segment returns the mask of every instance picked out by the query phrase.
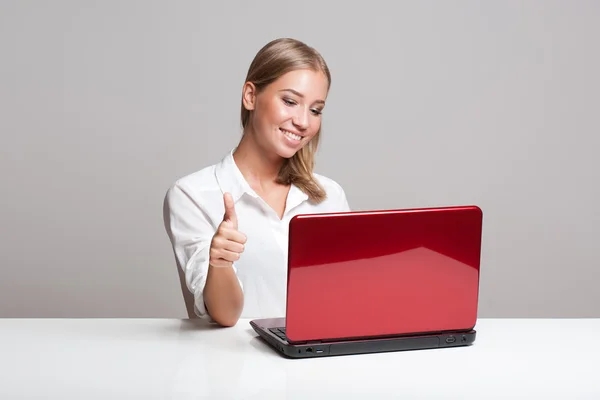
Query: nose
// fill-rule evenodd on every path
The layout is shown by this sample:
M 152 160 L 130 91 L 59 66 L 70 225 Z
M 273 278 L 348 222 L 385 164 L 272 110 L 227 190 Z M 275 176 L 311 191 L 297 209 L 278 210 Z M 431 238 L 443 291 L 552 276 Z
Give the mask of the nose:
M 306 107 L 297 107 L 297 111 L 293 119 L 293 122 L 296 127 L 303 130 L 308 128 L 309 124 L 309 114 L 308 116 L 309 111 L 308 107 L 304 106 Z

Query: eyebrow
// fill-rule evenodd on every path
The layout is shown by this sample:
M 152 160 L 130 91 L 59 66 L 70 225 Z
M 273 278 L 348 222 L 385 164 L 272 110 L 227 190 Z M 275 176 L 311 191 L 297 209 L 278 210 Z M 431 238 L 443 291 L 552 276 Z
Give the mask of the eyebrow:
M 301 98 L 304 98 L 304 95 L 297 91 L 293 89 L 288 88 L 286 89 L 279 90 L 282 92 L 288 92 L 292 93 Z M 325 104 L 325 101 L 321 100 L 318 100 L 314 102 L 316 103 Z

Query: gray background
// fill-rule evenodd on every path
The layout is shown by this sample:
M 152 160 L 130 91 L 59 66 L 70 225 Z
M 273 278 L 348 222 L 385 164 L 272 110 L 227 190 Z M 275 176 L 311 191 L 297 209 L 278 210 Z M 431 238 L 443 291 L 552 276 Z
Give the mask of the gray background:
M 162 196 L 175 179 L 218 161 L 240 139 L 239 114 L 241 89 L 248 66 L 258 49 L 275 37 L 291 36 L 315 46 L 327 59 L 333 74 L 333 84 L 324 116 L 324 136 L 316 170 L 342 183 L 354 210 L 464 204 L 478 204 L 485 212 L 481 284 L 480 315 L 486 317 L 600 317 L 599 265 L 600 167 L 598 160 L 600 94 L 600 1 L 437 1 L 342 3 L 325 2 L 73 1 L 14 1 L 0 2 L 0 176 L 3 190 L 0 202 L 0 317 L 185 317 L 185 313 L 173 256 L 162 222 Z

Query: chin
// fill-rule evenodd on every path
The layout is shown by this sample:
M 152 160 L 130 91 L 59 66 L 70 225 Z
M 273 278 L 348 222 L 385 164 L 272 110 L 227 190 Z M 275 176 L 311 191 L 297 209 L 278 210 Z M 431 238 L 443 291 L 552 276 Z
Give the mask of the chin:
M 291 158 L 303 149 L 307 143 L 304 143 L 303 145 L 296 148 L 291 147 L 283 145 L 284 146 L 279 147 L 277 153 L 282 157 L 287 159 Z
M 288 159 L 292 158 L 298 151 L 300 151 L 303 146 L 296 148 L 291 147 L 286 145 L 282 143 L 278 143 L 274 148 L 274 151 L 278 156 L 283 158 Z
M 281 157 L 287 159 L 289 159 L 293 157 L 297 152 L 298 151 L 290 150 L 284 151 L 286 150 L 282 151 L 278 151 L 277 154 Z

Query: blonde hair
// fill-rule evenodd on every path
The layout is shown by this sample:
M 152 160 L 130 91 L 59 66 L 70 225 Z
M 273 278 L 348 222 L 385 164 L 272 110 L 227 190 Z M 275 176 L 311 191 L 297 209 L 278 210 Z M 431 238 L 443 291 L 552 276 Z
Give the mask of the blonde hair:
M 255 84 L 257 93 L 286 73 L 300 69 L 310 69 L 324 73 L 328 82 L 328 90 L 331 85 L 331 75 L 325 60 L 315 49 L 298 40 L 289 38 L 281 38 L 269 42 L 257 53 L 248 70 L 246 81 Z M 306 193 L 311 201 L 318 203 L 326 198 L 325 191 L 314 178 L 313 173 L 315 161 L 315 156 L 318 146 L 321 128 L 311 140 L 290 159 L 286 159 L 279 172 L 277 182 L 283 184 L 293 184 Z M 251 117 L 251 111 L 246 109 L 242 101 L 241 110 L 241 127 L 245 129 Z

